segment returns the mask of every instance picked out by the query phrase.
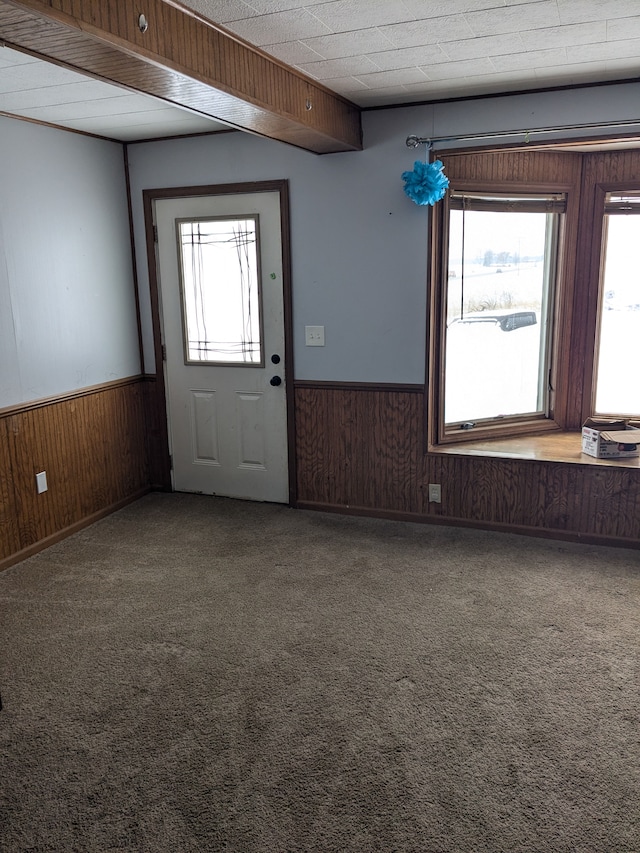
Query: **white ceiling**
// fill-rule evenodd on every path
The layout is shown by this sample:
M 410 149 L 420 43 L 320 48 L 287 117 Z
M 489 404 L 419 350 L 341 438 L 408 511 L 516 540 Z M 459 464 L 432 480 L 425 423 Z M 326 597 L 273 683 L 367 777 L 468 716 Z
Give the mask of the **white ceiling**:
M 380 106 L 640 77 L 640 0 L 329 0 L 182 0 L 185 5 L 363 107 Z M 5 47 L 0 47 L 0 111 L 124 141 L 219 130 L 224 126 L 196 114 L 62 68 Z
M 182 0 L 184 5 L 225 26 L 229 30 L 297 69 L 364 107 L 637 77 L 640 73 L 640 0 L 331 0 Z
M 223 126 L 206 118 L 175 107 L 169 107 L 159 99 L 134 93 L 118 86 L 100 81 L 0 45 L 0 112 L 23 117 L 122 141 L 127 141 L 202 132 L 219 129 Z

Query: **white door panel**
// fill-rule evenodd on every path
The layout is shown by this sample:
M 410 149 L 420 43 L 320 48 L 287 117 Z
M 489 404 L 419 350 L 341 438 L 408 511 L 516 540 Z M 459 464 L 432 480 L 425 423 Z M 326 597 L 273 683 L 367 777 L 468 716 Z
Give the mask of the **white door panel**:
M 285 356 L 284 349 L 284 306 L 280 205 L 280 192 L 265 192 L 155 200 L 155 215 L 162 321 L 166 356 L 165 371 L 170 441 L 173 460 L 173 484 L 175 490 L 288 503 L 288 476 Z M 258 363 L 250 363 L 251 356 L 224 355 L 224 358 L 247 358 L 248 363 L 225 363 L 187 360 L 185 352 L 193 353 L 185 344 L 186 310 L 183 305 L 180 283 L 182 273 L 185 292 L 190 287 L 186 272 L 182 272 L 176 221 L 193 222 L 224 219 L 228 217 L 255 217 L 258 223 L 257 251 L 259 260 L 261 358 Z M 256 329 L 255 308 L 250 345 L 254 344 Z M 198 341 L 200 349 L 210 351 L 209 344 Z M 275 376 L 282 381 L 277 387 L 270 383 Z M 222 275 L 214 287 L 221 288 Z M 208 352 L 206 357 L 219 358 Z M 233 343 L 228 350 L 235 352 Z

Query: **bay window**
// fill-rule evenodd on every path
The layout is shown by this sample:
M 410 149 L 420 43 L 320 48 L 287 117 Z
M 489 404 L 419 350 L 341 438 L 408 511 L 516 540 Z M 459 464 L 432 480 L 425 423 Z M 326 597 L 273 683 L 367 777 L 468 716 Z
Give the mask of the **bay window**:
M 602 269 L 599 304 L 594 413 L 602 416 L 613 415 L 640 417 L 640 384 L 632 380 L 632 358 L 640 338 L 640 191 L 623 193 L 608 193 L 605 198 L 602 250 Z
M 561 220 L 566 205 L 563 195 L 491 195 L 456 191 L 450 195 L 447 264 L 447 283 L 443 297 L 446 301 L 446 322 L 444 330 L 444 425 L 446 431 L 469 429 L 498 420 L 545 417 L 549 414 L 549 372 L 558 248 Z
M 448 445 L 448 451 L 469 443 L 554 432 L 578 432 L 587 417 L 640 419 L 640 385 L 634 381 L 634 355 L 640 332 L 640 151 L 585 153 L 564 149 L 510 150 L 440 153 L 450 184 L 445 198 L 433 209 L 431 225 L 430 305 L 427 414 L 430 449 Z

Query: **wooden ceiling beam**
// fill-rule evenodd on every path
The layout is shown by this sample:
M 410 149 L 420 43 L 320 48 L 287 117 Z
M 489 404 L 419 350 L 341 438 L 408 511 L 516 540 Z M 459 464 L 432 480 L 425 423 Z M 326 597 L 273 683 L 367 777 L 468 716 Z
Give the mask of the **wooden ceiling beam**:
M 216 119 L 238 129 L 282 141 L 316 153 L 362 150 L 361 115 L 357 106 L 172 0 L 0 0 L 0 41 L 87 74 Z M 140 26 L 140 14 L 144 14 L 147 30 Z

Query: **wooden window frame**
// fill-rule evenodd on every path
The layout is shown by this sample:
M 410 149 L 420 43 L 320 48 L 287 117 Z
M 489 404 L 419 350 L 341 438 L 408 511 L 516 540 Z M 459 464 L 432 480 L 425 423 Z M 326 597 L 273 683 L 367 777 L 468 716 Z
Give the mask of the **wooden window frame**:
M 448 222 L 440 203 L 430 210 L 427 317 L 426 382 L 424 400 L 425 452 L 563 461 L 570 463 L 622 466 L 623 460 L 597 460 L 580 454 L 580 431 L 585 419 L 595 413 L 596 353 L 602 280 L 605 201 L 608 193 L 640 194 L 640 135 L 620 139 L 563 140 L 561 144 L 480 147 L 431 152 L 431 159 L 441 159 L 453 188 L 463 185 L 482 191 L 504 192 L 533 189 L 541 184 L 534 179 L 548 175 L 555 190 L 567 190 L 567 207 L 560 283 L 557 292 L 554 358 L 551 375 L 553 423 L 502 425 L 497 430 L 486 430 L 483 438 L 478 430 L 464 431 L 443 443 L 440 438 L 438 423 L 442 332 L 439 308 L 443 283 L 443 240 Z M 540 159 L 531 167 L 526 158 Z M 625 464 L 637 468 L 637 459 Z
M 567 274 L 574 251 L 575 213 L 577 205 L 577 186 L 566 183 L 542 183 L 456 179 L 444 199 L 432 213 L 430 233 L 429 339 L 427 376 L 428 380 L 428 446 L 432 448 L 500 437 L 511 437 L 519 435 L 532 435 L 566 429 L 565 406 L 559 388 L 566 372 L 562 359 L 563 344 L 570 324 L 570 301 L 573 294 Z M 559 230 L 557 253 L 556 281 L 553 296 L 549 375 L 548 413 L 509 417 L 480 424 L 469 430 L 452 430 L 444 425 L 444 402 L 445 346 L 448 230 L 450 218 L 450 195 L 454 192 L 493 196 L 512 196 L 516 197 L 561 195 L 566 198 L 564 221 Z
M 544 411 L 482 419 L 469 430 L 469 434 L 479 439 L 496 433 L 505 434 L 524 429 L 528 431 L 554 427 L 551 373 L 553 362 L 553 353 L 556 342 L 555 327 L 558 297 L 560 262 L 563 250 L 564 218 L 566 214 L 566 193 L 539 191 L 520 192 L 517 188 L 505 194 L 497 193 L 493 189 L 481 192 L 467 190 L 462 181 L 447 193 L 446 203 L 443 207 L 442 216 L 446 218 L 446 227 L 444 233 L 448 235 L 451 212 L 468 206 L 469 211 L 526 212 L 563 214 L 555 224 L 552 239 L 552 268 L 549 272 L 549 295 L 552 301 L 547 307 L 547 312 L 551 319 L 548 330 L 549 340 L 544 347 L 548 356 L 543 367 L 546 373 L 543 380 L 548 386 L 544 396 Z M 463 427 L 461 422 L 447 423 L 444 419 L 444 402 L 446 366 L 446 345 L 449 277 L 448 272 L 448 245 L 445 237 L 442 253 L 442 267 L 439 309 L 441 313 L 440 331 L 441 339 L 439 353 L 440 365 L 439 369 L 438 434 L 442 443 L 459 441 Z M 466 204 L 459 201 L 466 198 Z
M 589 284 L 595 305 L 592 314 L 592 320 L 594 328 L 593 344 L 590 361 L 584 377 L 584 398 L 587 402 L 588 416 L 611 418 L 638 418 L 637 413 L 605 413 L 596 411 L 596 390 L 603 296 L 604 278 L 607 238 L 607 214 L 640 216 L 640 150 L 638 156 L 639 176 L 622 182 L 618 181 L 598 182 L 593 189 L 594 201 L 592 223 L 592 274 Z M 633 213 L 625 214 L 620 205 L 606 201 L 609 195 L 624 194 L 638 197 Z

